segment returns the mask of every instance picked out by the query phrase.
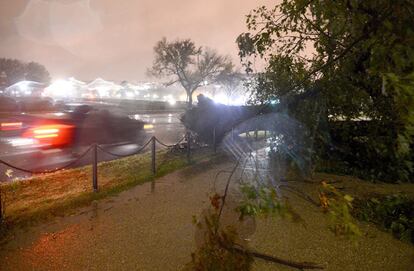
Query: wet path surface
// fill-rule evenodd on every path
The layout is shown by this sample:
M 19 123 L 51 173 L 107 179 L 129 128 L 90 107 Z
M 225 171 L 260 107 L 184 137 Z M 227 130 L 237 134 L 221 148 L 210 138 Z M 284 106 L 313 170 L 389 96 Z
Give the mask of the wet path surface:
M 136 187 L 117 196 L 96 202 L 89 207 L 77 210 L 73 215 L 56 219 L 54 221 L 29 228 L 23 231 L 16 231 L 14 239 L 0 248 L 0 270 L 179 270 L 191 259 L 190 254 L 196 247 L 194 240 L 195 228 L 192 223 L 192 216 L 201 214 L 209 203 L 208 194 L 214 183 L 214 179 L 218 172 L 231 170 L 232 164 L 227 163 L 220 165 L 201 165 L 173 173 L 157 180 L 154 193 L 149 183 Z M 292 205 L 305 221 L 307 225 L 273 218 L 257 220 L 254 231 L 248 228 L 249 245 L 256 250 L 291 260 L 317 262 L 323 264 L 327 270 L 410 270 L 414 263 L 414 247 L 394 239 L 389 234 L 382 232 L 371 226 L 364 228 L 365 234 L 358 245 L 334 236 L 327 228 L 327 217 L 315 207 L 293 195 L 288 195 Z M 254 270 L 293 270 L 289 268 L 257 261 Z M 226 180 L 226 174 L 221 174 L 215 185 L 221 192 Z M 312 184 L 297 183 L 298 187 L 312 194 Z
M 211 170 L 196 176 L 195 182 L 188 179 L 192 176 L 183 171 L 172 174 L 158 180 L 155 187 L 155 192 L 151 194 L 151 185 L 148 183 L 134 188 L 121 194 L 117 197 L 97 202 L 71 216 L 63 218 L 57 218 L 54 222 L 35 227 L 23 232 L 17 232 L 14 240 L 1 248 L 0 257 L 0 270 L 177 270 L 190 260 L 190 254 L 194 247 L 194 228 L 192 222 L 192 215 L 197 215 L 208 198 L 207 193 L 210 188 L 210 181 L 217 171 Z

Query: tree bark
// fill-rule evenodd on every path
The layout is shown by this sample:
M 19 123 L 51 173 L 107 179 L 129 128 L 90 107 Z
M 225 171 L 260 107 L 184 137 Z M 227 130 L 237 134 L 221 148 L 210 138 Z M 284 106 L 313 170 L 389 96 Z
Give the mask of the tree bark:
M 189 106 L 191 109 L 192 105 L 192 93 L 190 93 L 189 96 Z
M 192 99 L 193 92 L 189 91 L 187 91 L 188 101 L 188 105 L 186 106 L 190 109 L 192 108 L 192 104 L 193 98 Z

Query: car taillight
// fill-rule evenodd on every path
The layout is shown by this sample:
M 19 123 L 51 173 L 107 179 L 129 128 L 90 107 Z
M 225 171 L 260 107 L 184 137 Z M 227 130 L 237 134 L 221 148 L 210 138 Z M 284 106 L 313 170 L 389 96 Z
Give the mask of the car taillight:
M 60 146 L 70 144 L 72 140 L 73 136 L 73 130 L 74 126 L 70 125 L 60 124 L 50 124 L 46 125 L 41 125 L 31 128 L 24 133 L 24 137 L 36 139 L 40 144 L 45 145 Z
M 60 132 L 59 128 L 42 127 L 33 130 L 33 137 L 37 139 L 48 138 L 58 137 Z
M 0 126 L 1 130 L 5 131 L 6 130 L 17 130 L 22 128 L 22 123 L 20 122 L 3 122 L 5 123 L 1 123 Z

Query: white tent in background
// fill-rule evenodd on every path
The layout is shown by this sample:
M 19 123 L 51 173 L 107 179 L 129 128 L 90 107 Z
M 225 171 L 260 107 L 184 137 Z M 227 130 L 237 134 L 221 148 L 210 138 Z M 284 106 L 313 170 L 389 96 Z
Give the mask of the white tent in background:
M 139 90 L 139 86 L 135 85 L 135 84 L 124 81 L 123 81 L 120 86 L 123 88 L 118 91 L 116 91 L 115 97 L 117 98 L 136 99 L 139 95 L 140 94 Z
M 78 98 L 82 97 L 82 95 L 86 93 L 87 89 L 87 85 L 85 82 L 75 79 L 77 78 L 71 77 L 68 80 L 68 81 L 71 85 L 76 97 Z
M 27 96 L 31 95 L 36 96 L 40 95 L 41 91 L 44 89 L 45 85 L 41 83 L 34 81 L 23 80 L 16 83 L 6 88 L 4 92 L 8 95 L 13 96 Z
M 160 84 L 153 82 L 139 82 L 135 85 L 137 86 L 139 90 L 148 90 L 157 88 L 161 86 Z
M 122 87 L 126 89 L 134 90 L 135 91 L 140 89 L 140 87 L 139 86 L 132 83 L 125 83 L 127 84 L 122 84 Z
M 123 87 L 110 81 L 107 81 L 101 78 L 98 78 L 91 82 L 87 85 L 87 89 L 91 91 L 95 91 L 95 89 L 100 97 L 109 97 L 115 92 L 119 91 Z
M 85 87 L 86 87 L 87 84 L 85 82 L 75 79 L 77 78 L 71 77 L 67 80 L 69 81 L 75 86 L 80 88 Z

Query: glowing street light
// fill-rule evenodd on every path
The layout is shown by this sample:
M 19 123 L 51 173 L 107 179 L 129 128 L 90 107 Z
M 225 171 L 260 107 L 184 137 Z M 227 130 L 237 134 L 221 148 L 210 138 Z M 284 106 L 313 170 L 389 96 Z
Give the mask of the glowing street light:
M 73 84 L 69 81 L 60 79 L 55 81 L 54 81 L 50 86 L 45 89 L 45 93 L 47 96 L 62 97 L 70 97 L 74 95 L 74 89 Z

